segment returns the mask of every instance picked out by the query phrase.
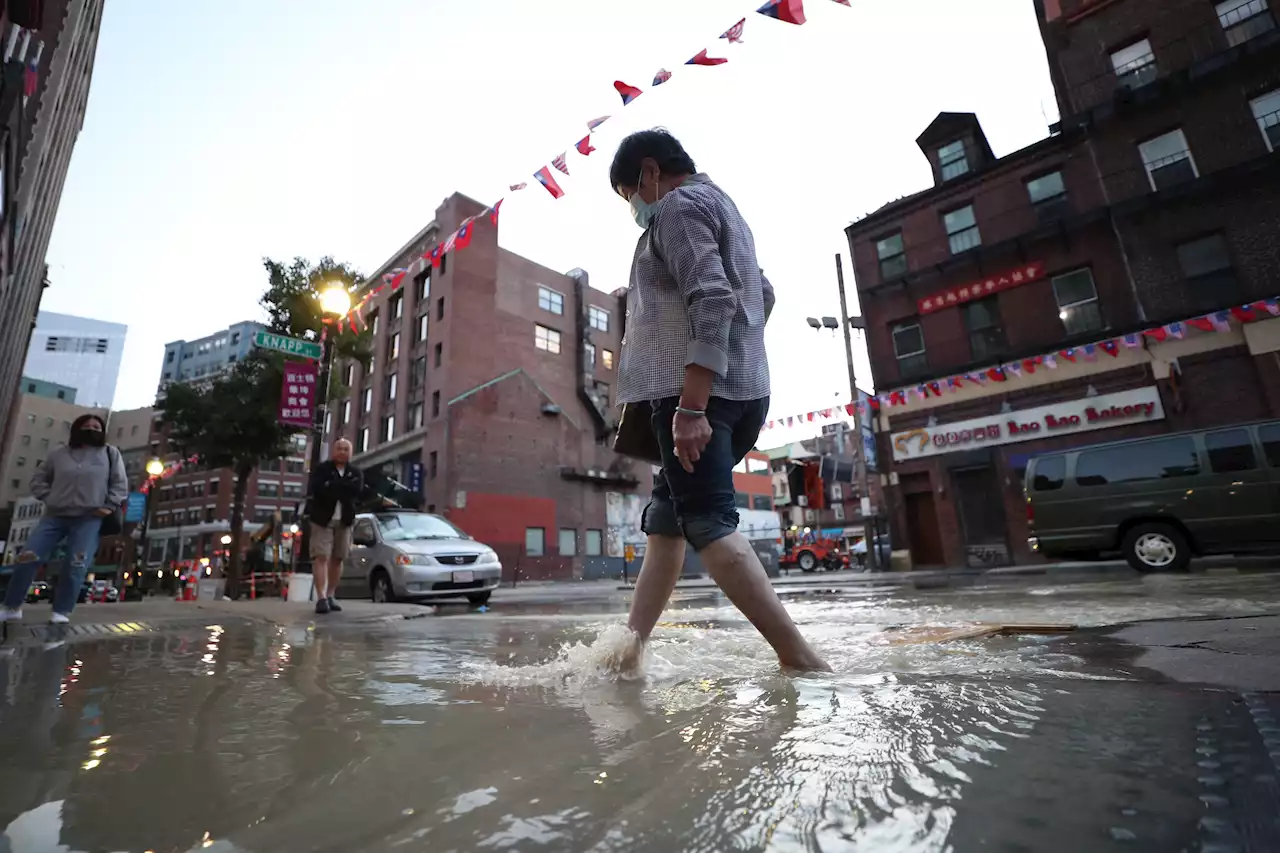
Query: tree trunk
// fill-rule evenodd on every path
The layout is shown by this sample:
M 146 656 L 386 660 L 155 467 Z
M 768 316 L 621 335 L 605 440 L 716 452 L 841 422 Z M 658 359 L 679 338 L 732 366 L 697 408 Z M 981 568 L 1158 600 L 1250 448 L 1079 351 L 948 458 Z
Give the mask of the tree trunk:
M 255 462 L 239 462 L 234 468 L 236 480 L 234 484 L 230 523 L 230 560 L 226 580 L 226 595 L 233 599 L 239 599 L 243 562 L 243 549 L 241 543 L 243 537 L 244 505 L 249 480 L 256 466 Z

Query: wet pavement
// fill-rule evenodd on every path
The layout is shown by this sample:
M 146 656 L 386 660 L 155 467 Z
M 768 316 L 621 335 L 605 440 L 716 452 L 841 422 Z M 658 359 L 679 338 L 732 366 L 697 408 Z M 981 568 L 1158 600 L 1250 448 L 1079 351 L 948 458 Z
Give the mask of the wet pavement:
M 622 681 L 601 674 L 596 662 L 618 641 L 627 594 L 577 598 L 567 606 L 495 600 L 488 613 L 448 606 L 419 619 L 376 622 L 330 619 L 276 625 L 229 615 L 137 634 L 48 637 L 18 631 L 0 658 L 0 853 L 382 851 L 1009 851 L 1280 851 L 1280 692 L 1280 669 L 1270 682 L 1266 663 L 1280 658 L 1278 621 L 1243 618 L 1280 612 L 1280 574 L 1229 577 L 1155 577 L 1073 583 L 979 583 L 962 589 L 866 588 L 788 594 L 788 606 L 838 673 L 801 679 L 780 674 L 767 648 L 721 599 L 685 592 L 655 635 L 642 680 Z M 991 623 L 1074 623 L 1085 629 L 1065 636 L 999 637 L 937 644 L 900 628 Z M 1258 666 L 1249 687 L 1150 662 L 1151 655 L 1182 653 L 1248 656 Z M 1117 631 L 1102 627 L 1141 620 L 1170 620 Z

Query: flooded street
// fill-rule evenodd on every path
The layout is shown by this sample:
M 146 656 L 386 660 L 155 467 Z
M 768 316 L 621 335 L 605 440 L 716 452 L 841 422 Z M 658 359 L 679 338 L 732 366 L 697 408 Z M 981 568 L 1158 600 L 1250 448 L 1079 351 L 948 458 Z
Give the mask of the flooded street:
M 1119 647 L 1097 656 L 1098 637 L 1000 637 L 939 644 L 906 629 L 992 622 L 1106 625 L 1124 621 L 1280 612 L 1280 575 L 1167 577 L 1063 585 L 1024 583 L 954 590 L 865 589 L 788 597 L 788 607 L 838 672 L 828 677 L 782 676 L 766 645 L 720 599 L 686 596 L 656 632 L 642 680 L 621 681 L 602 675 L 596 662 L 619 637 L 626 596 L 566 608 L 502 606 L 500 590 L 489 613 L 450 608 L 428 618 L 378 625 L 267 626 L 234 620 L 151 635 L 16 646 L 0 663 L 0 852 L 17 853 L 384 851 L 912 851 L 1249 850 L 1233 827 L 1238 791 L 1277 793 L 1274 697 L 1203 688 L 1152 676 Z

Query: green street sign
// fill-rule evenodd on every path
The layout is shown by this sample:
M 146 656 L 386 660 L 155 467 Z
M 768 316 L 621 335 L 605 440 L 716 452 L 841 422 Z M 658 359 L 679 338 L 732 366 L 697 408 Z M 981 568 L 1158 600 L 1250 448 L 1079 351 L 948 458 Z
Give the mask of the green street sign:
M 255 347 L 281 352 L 288 355 L 297 356 L 308 359 L 318 360 L 322 358 L 322 348 L 319 343 L 307 341 L 262 331 L 257 331 L 252 339 Z

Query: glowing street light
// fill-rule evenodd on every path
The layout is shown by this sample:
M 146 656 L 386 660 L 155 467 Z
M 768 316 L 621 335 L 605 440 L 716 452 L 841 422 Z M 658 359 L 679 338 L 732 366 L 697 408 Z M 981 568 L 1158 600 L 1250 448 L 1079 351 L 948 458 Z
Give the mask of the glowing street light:
M 148 474 L 153 477 L 158 477 L 164 472 L 165 468 L 164 464 L 159 458 L 153 458 L 147 462 L 145 469 Z
M 340 283 L 332 283 L 325 286 L 319 295 L 321 309 L 326 314 L 337 316 L 345 316 L 351 309 L 351 297 L 346 287 Z
M 227 546 L 231 544 L 232 538 L 229 533 L 223 535 L 220 540 L 222 545 Z

